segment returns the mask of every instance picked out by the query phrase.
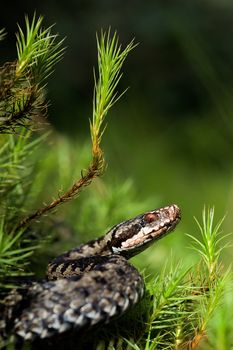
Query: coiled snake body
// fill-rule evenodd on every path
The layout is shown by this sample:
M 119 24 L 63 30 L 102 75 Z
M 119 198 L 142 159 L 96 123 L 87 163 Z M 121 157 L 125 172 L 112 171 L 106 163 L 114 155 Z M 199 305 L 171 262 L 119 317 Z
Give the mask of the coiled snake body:
M 0 319 L 0 336 L 14 334 L 26 340 L 33 340 L 39 338 L 47 338 L 70 331 L 79 332 L 85 328 L 89 328 L 101 322 L 108 322 L 113 318 L 122 314 L 138 301 L 143 296 L 144 288 L 144 283 L 140 274 L 127 260 L 147 247 L 154 241 L 162 237 L 175 228 L 180 219 L 180 209 L 175 205 L 166 207 L 151 211 L 119 224 L 115 226 L 104 236 L 95 240 L 82 245 L 56 258 L 48 265 L 47 276 L 48 281 L 40 282 L 33 282 L 21 288 L 12 290 L 4 299 Z

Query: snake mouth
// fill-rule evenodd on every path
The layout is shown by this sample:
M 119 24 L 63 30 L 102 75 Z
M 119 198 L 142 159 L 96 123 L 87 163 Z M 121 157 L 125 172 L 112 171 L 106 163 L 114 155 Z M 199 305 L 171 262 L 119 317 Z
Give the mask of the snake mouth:
M 143 249 L 153 242 L 163 237 L 174 229 L 179 222 L 181 218 L 181 212 L 178 206 L 176 204 L 149 212 L 144 215 L 142 219 L 143 220 L 143 224 L 141 228 L 138 233 L 129 238 L 122 242 L 120 248 L 122 251 L 135 250 L 140 247 Z

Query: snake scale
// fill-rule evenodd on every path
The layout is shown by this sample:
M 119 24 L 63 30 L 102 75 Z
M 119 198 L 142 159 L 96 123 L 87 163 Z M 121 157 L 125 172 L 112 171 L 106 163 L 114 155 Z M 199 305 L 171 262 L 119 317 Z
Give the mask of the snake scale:
M 13 334 L 22 339 L 31 340 L 48 338 L 69 332 L 80 332 L 102 322 L 107 323 L 112 319 L 122 314 L 141 299 L 144 292 L 144 282 L 142 277 L 136 269 L 127 260 L 138 253 L 163 236 L 174 229 L 180 219 L 180 210 L 176 204 L 141 214 L 134 218 L 123 222 L 113 227 L 106 235 L 75 248 L 55 258 L 48 266 L 46 280 L 39 282 L 29 282 L 19 288 L 11 290 L 2 303 L 0 311 L 0 336 L 5 337 Z

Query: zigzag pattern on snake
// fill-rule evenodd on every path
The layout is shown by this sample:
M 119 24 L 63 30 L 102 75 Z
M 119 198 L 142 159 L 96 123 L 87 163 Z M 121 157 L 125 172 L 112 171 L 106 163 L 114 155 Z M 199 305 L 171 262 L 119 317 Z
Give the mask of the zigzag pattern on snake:
M 176 204 L 142 214 L 132 219 L 123 222 L 113 227 L 105 236 L 89 242 L 67 252 L 54 259 L 48 266 L 46 281 L 38 282 L 33 282 L 23 285 L 18 289 L 14 289 L 4 298 L 0 311 L 0 336 L 4 337 L 13 334 L 26 340 L 42 339 L 69 332 L 79 332 L 102 322 L 107 323 L 112 319 L 122 314 L 132 306 L 137 303 L 144 293 L 144 284 L 142 276 L 127 260 L 147 247 L 152 243 L 174 229 L 180 219 L 180 210 Z

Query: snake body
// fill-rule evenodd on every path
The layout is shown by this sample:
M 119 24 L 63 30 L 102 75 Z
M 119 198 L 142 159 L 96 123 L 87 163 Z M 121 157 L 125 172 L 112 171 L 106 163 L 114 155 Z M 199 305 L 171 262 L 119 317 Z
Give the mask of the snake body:
M 18 289 L 13 289 L 4 299 L 0 317 L 0 334 L 5 335 L 13 334 L 25 340 L 43 339 L 69 332 L 80 332 L 102 322 L 106 323 L 123 313 L 140 300 L 144 292 L 144 282 L 142 277 L 136 269 L 127 260 L 133 256 L 143 250 L 155 241 L 174 229 L 180 219 L 180 210 L 176 204 L 142 214 L 132 219 L 123 222 L 115 226 L 104 236 L 73 249 L 57 257 L 48 265 L 47 274 L 47 280 L 40 282 L 32 282 L 24 284 Z

